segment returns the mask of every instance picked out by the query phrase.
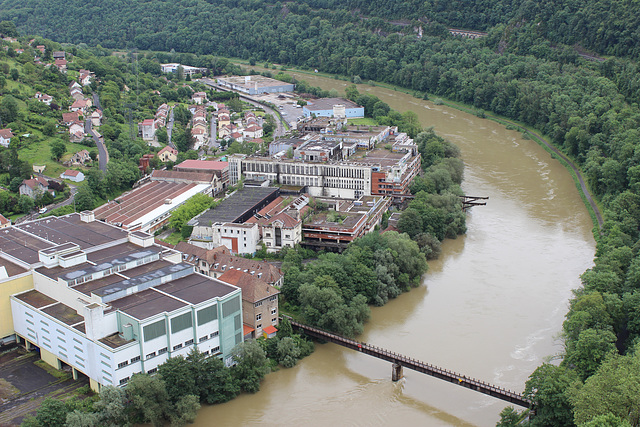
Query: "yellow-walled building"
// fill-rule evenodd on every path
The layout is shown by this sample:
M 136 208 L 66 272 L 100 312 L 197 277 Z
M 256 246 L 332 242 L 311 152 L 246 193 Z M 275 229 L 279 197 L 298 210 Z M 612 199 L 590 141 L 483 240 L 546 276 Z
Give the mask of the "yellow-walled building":
M 10 301 L 10 296 L 34 288 L 33 276 L 31 271 L 0 257 L 0 343 L 4 339 L 11 337 L 15 334 Z

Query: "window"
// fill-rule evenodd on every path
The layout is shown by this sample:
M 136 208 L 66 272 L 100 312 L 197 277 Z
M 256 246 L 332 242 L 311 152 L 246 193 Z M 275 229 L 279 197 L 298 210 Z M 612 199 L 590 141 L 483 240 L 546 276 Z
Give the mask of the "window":
M 119 382 L 120 385 L 124 385 L 125 384 L 129 381 L 129 377 L 124 377 L 126 378 L 121 379 Z
M 194 339 L 191 339 L 187 341 L 183 344 L 186 346 L 192 345 L 194 343 Z
M 276 306 L 275 308 L 274 306 L 271 310 L 271 314 L 274 315 L 276 314 L 277 310 Z
M 203 336 L 205 337 L 200 337 L 199 339 L 199 343 L 203 342 L 209 339 L 209 337 L 207 336 Z
M 276 324 L 277 322 L 277 318 L 272 318 L 272 324 Z
M 270 297 L 270 301 L 274 301 L 277 300 L 277 295 L 272 296 Z
M 262 328 L 262 324 L 258 324 L 256 327 L 256 329 L 261 329 Z
M 202 309 L 197 312 L 197 322 L 198 326 L 200 326 L 207 323 L 217 319 L 217 305 L 213 305 Z
M 254 307 L 258 307 L 262 305 L 263 302 L 261 301 L 257 302 L 254 304 Z
M 271 237 L 271 234 L 269 233 L 264 234 L 267 236 L 265 237 Z
M 118 364 L 118 369 L 120 369 L 128 365 L 130 363 L 127 361 L 125 361 Z
M 171 332 L 176 333 L 185 329 L 191 328 L 193 324 L 191 311 L 175 317 L 171 319 Z
M 203 355 L 207 356 L 208 354 L 209 356 L 209 350 L 208 350 L 204 352 L 203 351 Z
M 220 347 L 219 346 L 215 346 L 217 347 L 212 348 L 211 353 L 213 354 L 217 352 L 219 352 Z
M 157 372 L 158 370 L 157 366 L 156 368 L 150 369 L 148 372 L 147 370 L 147 374 L 153 374 Z
M 137 356 L 131 359 L 131 363 L 133 363 L 137 362 L 141 360 L 141 357 L 139 356 Z
M 147 354 L 146 357 L 147 360 L 156 356 L 156 353 L 154 352 Z
M 173 351 L 180 350 L 178 349 L 182 348 L 182 344 L 178 344 L 178 345 L 173 346 Z
M 223 271 L 225 271 L 226 267 L 226 265 L 223 265 L 221 269 Z
M 166 334 L 166 328 L 165 321 L 163 318 L 162 320 L 146 326 L 145 325 L 143 329 L 144 339 L 145 342 L 157 338 Z
M 169 350 L 167 349 L 169 348 L 165 347 L 159 350 L 158 351 L 158 355 L 166 353 Z
M 218 336 L 219 332 L 220 331 L 215 331 L 217 332 L 214 332 L 210 334 L 210 338 L 213 338 Z
M 262 273 L 259 273 L 258 276 L 258 278 L 261 278 L 262 277 Z
M 262 314 L 260 313 L 256 315 L 256 321 L 260 321 L 262 317 Z

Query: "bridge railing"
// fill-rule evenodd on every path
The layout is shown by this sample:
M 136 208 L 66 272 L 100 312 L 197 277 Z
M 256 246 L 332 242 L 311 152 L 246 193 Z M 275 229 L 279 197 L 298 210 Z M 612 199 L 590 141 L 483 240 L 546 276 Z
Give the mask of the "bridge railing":
M 399 365 L 458 385 L 520 406 L 528 408 L 532 406 L 532 402 L 521 395 L 510 390 L 500 387 L 442 368 L 372 345 L 346 338 L 341 336 L 324 330 L 299 323 L 289 318 L 292 327 L 301 330 L 311 337 L 329 341 L 374 357 L 394 363 Z

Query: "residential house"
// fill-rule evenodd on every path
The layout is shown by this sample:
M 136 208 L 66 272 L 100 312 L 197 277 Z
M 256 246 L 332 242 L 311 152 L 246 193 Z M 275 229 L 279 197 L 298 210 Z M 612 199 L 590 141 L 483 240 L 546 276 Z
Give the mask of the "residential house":
M 83 139 L 85 135 L 84 130 L 84 124 L 80 121 L 74 121 L 69 127 L 69 131 L 70 137 L 76 139 L 76 141 L 71 141 L 74 142 L 78 142 L 78 137 L 80 142 Z
M 195 127 L 191 129 L 191 135 L 195 142 L 195 146 L 196 148 L 204 144 L 206 140 L 206 134 L 205 130 L 200 127 Z
M 15 137 L 14 136 L 10 128 L 6 128 L 4 129 L 0 129 L 0 145 L 7 147 L 9 146 L 11 138 Z
M 94 110 L 91 115 L 91 120 L 92 126 L 98 127 L 101 126 L 101 122 L 103 115 L 102 116 L 102 111 L 99 109 Z
M 80 121 L 79 116 L 80 116 L 78 111 L 74 112 L 62 113 L 62 121 L 65 126 L 70 126 L 72 123 Z
M 36 48 L 38 50 L 43 54 L 45 54 L 45 51 L 46 49 L 44 45 L 37 45 Z
M 85 149 L 75 153 L 70 159 L 70 163 L 74 165 L 82 165 L 87 162 L 91 161 L 90 153 Z
M 245 128 L 242 132 L 242 133 L 245 138 L 261 138 L 263 135 L 263 128 L 257 125 L 252 124 Z
M 53 97 L 49 96 L 51 95 L 44 94 L 40 92 L 36 92 L 35 97 L 37 100 L 50 106 L 53 100 Z
M 174 163 L 177 159 L 178 152 L 176 149 L 169 146 L 166 146 L 158 152 L 158 156 L 161 161 L 165 163 L 170 161 Z
M 67 63 L 66 59 L 56 59 L 54 62 L 54 64 L 61 73 L 66 73 L 67 69 Z
M 6 218 L 1 214 L 0 215 L 0 229 L 3 228 L 9 227 L 11 224 L 11 220 Z
M 39 195 L 44 194 L 44 192 L 49 191 L 49 184 L 47 180 L 39 176 L 34 178 L 23 181 L 19 188 L 19 194 L 28 196 L 35 199 Z
M 76 100 L 71 106 L 69 111 L 73 112 L 77 111 L 84 116 L 88 111 L 92 104 L 91 100 L 87 98 L 83 99 Z
M 227 136 L 228 139 L 232 139 L 239 142 L 243 142 L 244 140 L 243 134 L 237 131 L 232 133 Z
M 82 172 L 75 170 L 68 169 L 60 175 L 60 178 L 70 180 L 74 182 L 79 182 L 83 181 L 85 176 Z
M 84 86 L 91 84 L 91 80 L 93 79 L 94 73 L 88 70 L 81 69 L 80 71 L 79 69 L 79 77 L 78 79 L 81 85 Z
M 147 119 L 142 122 L 138 124 L 139 129 L 139 133 L 145 141 L 149 141 L 154 139 L 155 135 L 156 128 L 155 123 L 153 119 Z
M 207 102 L 207 97 L 205 92 L 197 92 L 192 95 L 192 99 L 194 103 L 199 104 L 203 104 Z
M 222 128 L 223 126 L 227 126 L 231 124 L 230 115 L 228 112 L 226 113 L 219 113 L 217 119 L 217 124 L 219 128 Z
M 54 51 L 52 56 L 53 56 L 54 59 L 66 59 L 66 53 L 63 51 Z
M 219 280 L 238 287 L 242 290 L 243 322 L 246 327 L 244 333 L 245 336 L 251 334 L 251 338 L 256 338 L 262 336 L 269 338 L 274 336 L 277 331 L 276 327 L 278 324 L 278 297 L 279 291 L 275 288 L 256 276 L 237 269 L 231 269 L 220 276 Z
M 221 246 L 208 250 L 186 242 L 181 242 L 176 245 L 175 249 L 183 253 L 183 261 L 195 265 L 197 272 L 214 278 L 218 278 L 227 271 L 233 269 L 240 270 L 260 278 L 268 284 L 273 286 L 280 287 L 283 283 L 283 274 L 281 270 L 268 262 L 236 256 L 231 254 L 229 249 L 225 246 Z

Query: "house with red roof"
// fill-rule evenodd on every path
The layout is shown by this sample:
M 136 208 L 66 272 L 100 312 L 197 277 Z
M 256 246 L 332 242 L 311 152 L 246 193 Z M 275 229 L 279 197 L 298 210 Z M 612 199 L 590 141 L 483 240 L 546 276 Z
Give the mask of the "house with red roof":
M 166 146 L 158 152 L 158 156 L 161 161 L 165 163 L 169 161 L 174 162 L 177 160 L 178 151 L 176 149 L 169 146 Z
M 11 220 L 6 218 L 2 215 L 0 213 L 0 229 L 3 228 L 9 227 L 11 224 Z
M 67 60 L 65 59 L 56 59 L 54 63 L 54 64 L 58 69 L 60 72 L 65 73 L 66 73 L 67 69 Z
M 229 162 L 204 160 L 186 160 L 175 166 L 173 170 L 192 172 L 214 172 L 219 179 L 222 190 L 226 189 L 229 184 Z
M 92 103 L 90 99 L 84 98 L 86 99 L 81 99 L 77 100 L 71 105 L 70 110 L 70 111 L 75 112 L 79 112 L 83 115 L 85 115 L 89 107 L 91 107 Z
M 63 113 L 62 114 L 62 121 L 64 125 L 68 126 L 77 121 L 79 121 L 79 116 L 80 116 L 78 111 L 73 112 Z
M 101 126 L 101 122 L 103 115 L 101 110 L 100 109 L 96 109 L 96 110 L 92 112 L 91 117 L 92 126 L 97 127 Z
M 15 137 L 14 136 L 10 128 L 6 128 L 4 129 L 0 129 L 0 145 L 7 147 L 9 146 L 11 138 Z
M 47 180 L 42 177 L 38 176 L 27 180 L 23 180 L 23 181 L 19 188 L 19 194 L 28 196 L 35 199 L 39 195 L 43 194 L 47 191 L 53 193 L 53 191 L 49 189 L 49 184 Z
M 140 136 L 146 141 L 150 141 L 154 139 L 155 135 L 156 128 L 155 123 L 153 119 L 147 119 L 142 122 L 138 123 L 139 132 L 139 136 Z
M 60 175 L 60 178 L 70 180 L 74 182 L 80 182 L 84 180 L 84 175 L 82 172 L 75 170 L 68 169 Z
M 248 126 L 242 131 L 243 136 L 247 138 L 261 138 L 263 135 L 263 128 L 260 126 L 256 124 L 252 124 Z
M 238 287 L 242 290 L 242 301 L 243 323 L 245 326 L 245 336 L 251 334 L 250 338 L 255 338 L 260 336 L 264 336 L 268 338 L 274 336 L 277 331 L 276 327 L 278 324 L 278 297 L 279 291 L 274 287 L 268 284 L 260 278 L 238 269 L 230 269 L 220 276 L 219 280 Z
M 207 102 L 207 97 L 205 92 L 197 92 L 192 95 L 192 99 L 195 104 L 202 104 Z
M 40 92 L 36 92 L 35 97 L 38 101 L 45 103 L 45 104 L 50 106 L 53 101 L 53 97 L 49 95 Z

